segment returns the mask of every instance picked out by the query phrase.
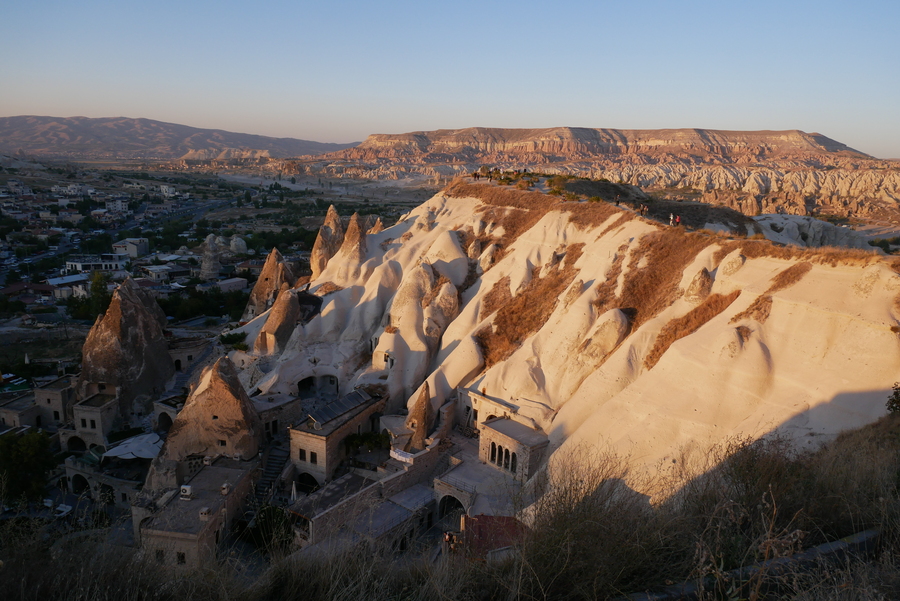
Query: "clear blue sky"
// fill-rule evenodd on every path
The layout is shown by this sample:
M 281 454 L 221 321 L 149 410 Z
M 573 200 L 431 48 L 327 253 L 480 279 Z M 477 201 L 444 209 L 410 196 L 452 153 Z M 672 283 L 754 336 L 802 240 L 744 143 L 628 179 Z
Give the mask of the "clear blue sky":
M 116 0 L 3 0 L 0 42 L 0 116 L 33 115 L 108 117 L 143 117 L 199 127 L 330 142 L 355 142 L 369 134 L 466 127 L 533 127 L 570 126 L 628 128 L 799 129 L 823 134 L 880 158 L 900 158 L 900 8 L 898 0 L 736 1 L 655 0 L 611 1 L 350 1 Z

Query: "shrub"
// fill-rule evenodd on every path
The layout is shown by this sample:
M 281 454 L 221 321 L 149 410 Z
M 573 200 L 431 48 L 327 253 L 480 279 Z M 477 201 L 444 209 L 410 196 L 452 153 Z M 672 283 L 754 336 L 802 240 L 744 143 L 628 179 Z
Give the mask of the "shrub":
M 246 337 L 246 332 L 235 332 L 233 333 L 222 334 L 220 337 L 221 343 L 228 345 L 233 345 L 242 342 Z
M 900 412 L 900 382 L 895 382 L 892 388 L 892 393 L 889 397 L 886 406 L 887 410 L 891 413 L 896 413 Z

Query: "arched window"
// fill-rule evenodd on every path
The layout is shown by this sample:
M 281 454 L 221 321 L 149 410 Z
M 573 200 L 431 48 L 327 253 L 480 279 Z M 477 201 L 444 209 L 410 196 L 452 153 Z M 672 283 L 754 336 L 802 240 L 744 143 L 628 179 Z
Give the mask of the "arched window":
M 502 446 L 498 445 L 498 453 L 497 457 L 496 464 L 497 465 L 502 467 L 503 457 L 503 452 L 504 450 Z
M 510 463 L 510 453 L 508 449 L 504 449 L 503 466 L 505 469 L 509 469 Z
M 496 452 L 497 450 L 495 442 L 491 442 L 490 459 L 491 463 L 495 463 L 496 461 Z
M 516 473 L 517 471 L 517 455 L 514 451 L 511 456 L 510 469 L 511 472 Z

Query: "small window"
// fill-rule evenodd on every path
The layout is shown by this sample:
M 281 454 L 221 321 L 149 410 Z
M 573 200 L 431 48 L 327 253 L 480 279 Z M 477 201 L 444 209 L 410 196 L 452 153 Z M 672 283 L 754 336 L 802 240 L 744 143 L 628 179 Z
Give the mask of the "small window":
M 55 411 L 53 412 L 54 420 L 59 421 L 60 417 L 60 415 L 58 411 Z
M 212 420 L 218 420 L 218 416 L 216 415 L 212 415 Z
M 165 562 L 165 553 L 163 549 L 157 549 L 155 552 L 155 556 L 157 563 L 162 564 L 166 563 Z
M 121 494 L 121 500 L 123 503 L 127 503 L 128 502 L 128 498 L 127 493 L 123 492 Z
M 86 419 L 83 418 L 79 421 L 81 421 L 81 426 L 82 428 L 86 428 L 87 426 Z
M 187 358 L 188 361 L 192 361 L 193 360 L 193 356 L 192 355 L 188 355 Z
M 94 419 L 90 420 L 90 425 L 91 429 L 96 429 L 96 423 Z
M 306 451 L 303 449 L 299 449 L 298 454 L 298 460 L 301 461 L 306 461 Z
M 105 391 L 106 389 L 106 385 L 101 383 L 98 388 L 99 388 L 99 391 Z
M 310 463 L 315 464 L 317 464 L 317 453 L 315 452 L 310 452 Z
M 176 554 L 176 558 L 177 564 L 182 565 L 186 564 L 186 556 L 184 552 L 177 552 Z
M 226 440 L 219 439 L 218 443 L 220 447 L 225 447 L 227 444 Z
M 47 404 L 49 405 L 51 404 L 51 400 L 49 399 L 47 399 Z

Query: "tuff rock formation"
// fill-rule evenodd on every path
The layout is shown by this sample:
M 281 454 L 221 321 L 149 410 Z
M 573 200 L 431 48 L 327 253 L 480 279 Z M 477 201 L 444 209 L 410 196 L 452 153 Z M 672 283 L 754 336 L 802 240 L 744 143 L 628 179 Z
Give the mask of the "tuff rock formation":
M 201 261 L 201 266 L 200 279 L 206 281 L 213 281 L 218 278 L 221 268 L 221 264 L 219 260 L 219 245 L 216 240 L 216 238 L 213 234 L 209 234 L 205 240 L 203 255 Z
M 733 436 L 758 437 L 775 431 L 805 447 L 880 418 L 900 365 L 897 335 L 900 277 L 888 260 L 871 251 L 804 248 L 670 227 L 608 202 L 572 203 L 547 195 L 487 184 L 449 187 L 415 209 L 395 225 L 368 237 L 366 267 L 357 275 L 331 264 L 309 290 L 327 289 L 320 314 L 292 332 L 282 350 L 248 353 L 240 357 L 261 393 L 296 394 L 298 382 L 310 377 L 336 377 L 343 393 L 362 385 L 386 385 L 389 398 L 386 414 L 406 406 L 418 429 L 425 398 L 435 414 L 474 419 L 460 407 L 442 407 L 480 396 L 479 421 L 502 414 L 548 437 L 547 469 L 555 469 L 556 459 L 611 450 L 629 458 L 632 468 L 655 470 L 686 453 L 701 452 Z M 241 327 L 254 347 L 273 311 Z M 482 252 L 472 251 L 468 239 L 478 239 Z M 427 431 L 420 433 L 416 449 L 427 442 Z M 482 269 L 468 271 L 476 256 Z
M 300 318 L 301 309 L 297 296 L 299 291 L 284 289 L 276 298 L 266 321 L 254 345 L 254 351 L 262 355 L 271 354 L 281 352 L 290 337 Z
M 312 272 L 312 280 L 316 279 L 326 267 L 330 259 L 336 254 L 343 244 L 344 236 L 343 225 L 334 205 L 330 205 L 325 220 L 319 231 L 310 256 L 310 265 Z
M 248 304 L 242 317 L 242 321 L 247 321 L 259 315 L 269 309 L 274 302 L 276 297 L 283 286 L 292 287 L 296 279 L 291 269 L 285 262 L 281 254 L 277 249 L 273 248 L 268 257 L 257 281 L 251 293 Z
M 224 455 L 245 460 L 254 458 L 258 454 L 263 428 L 249 398 L 239 380 L 234 364 L 226 357 L 222 357 L 204 371 L 198 384 L 175 419 L 160 453 L 153 461 L 145 486 L 145 493 L 154 493 L 166 488 L 175 488 L 179 483 L 179 464 L 192 456 L 215 456 Z
M 120 415 L 124 422 L 130 425 L 138 412 L 147 416 L 149 399 L 164 389 L 167 381 L 175 374 L 174 364 L 169 354 L 164 332 L 166 317 L 157 302 L 128 278 L 114 292 L 109 306 L 105 313 L 99 316 L 89 332 L 83 347 L 82 368 L 78 388 L 82 397 L 86 394 L 90 384 L 103 384 L 115 386 L 119 402 Z
M 366 239 L 367 235 L 360 223 L 360 218 L 358 214 L 354 213 L 351 218 L 341 246 L 338 255 L 342 266 L 348 270 L 346 277 L 354 278 L 359 275 L 360 267 L 367 257 L 367 244 Z
M 434 410 L 432 406 L 428 383 L 425 382 L 409 414 L 405 423 L 406 428 L 413 432 L 404 450 L 411 453 L 416 453 L 425 449 L 426 445 L 426 439 L 432 427 L 434 419 Z
M 247 244 L 243 239 L 236 235 L 234 235 L 231 239 L 229 247 L 230 247 L 231 252 L 238 255 L 247 253 Z
M 470 128 L 455 130 L 372 135 L 357 147 L 326 155 L 322 162 L 306 164 L 305 170 L 338 177 L 397 179 L 416 174 L 445 178 L 470 173 L 485 164 L 505 169 L 568 174 L 631 184 L 645 188 L 670 190 L 675 197 L 694 199 L 699 192 L 704 203 L 725 205 L 749 216 L 770 213 L 809 215 L 820 213 L 900 220 L 900 172 L 897 161 L 878 160 L 821 135 L 799 131 L 730 131 L 691 129 L 649 130 L 620 130 L 559 127 L 546 129 Z
M 238 380 L 238 374 L 232 362 L 226 357 L 222 357 L 202 374 L 199 384 L 191 393 L 175 420 L 169 432 L 161 455 L 165 458 L 180 461 L 192 455 L 239 455 L 245 459 L 253 458 L 257 454 L 262 433 L 262 426 L 249 398 Z

